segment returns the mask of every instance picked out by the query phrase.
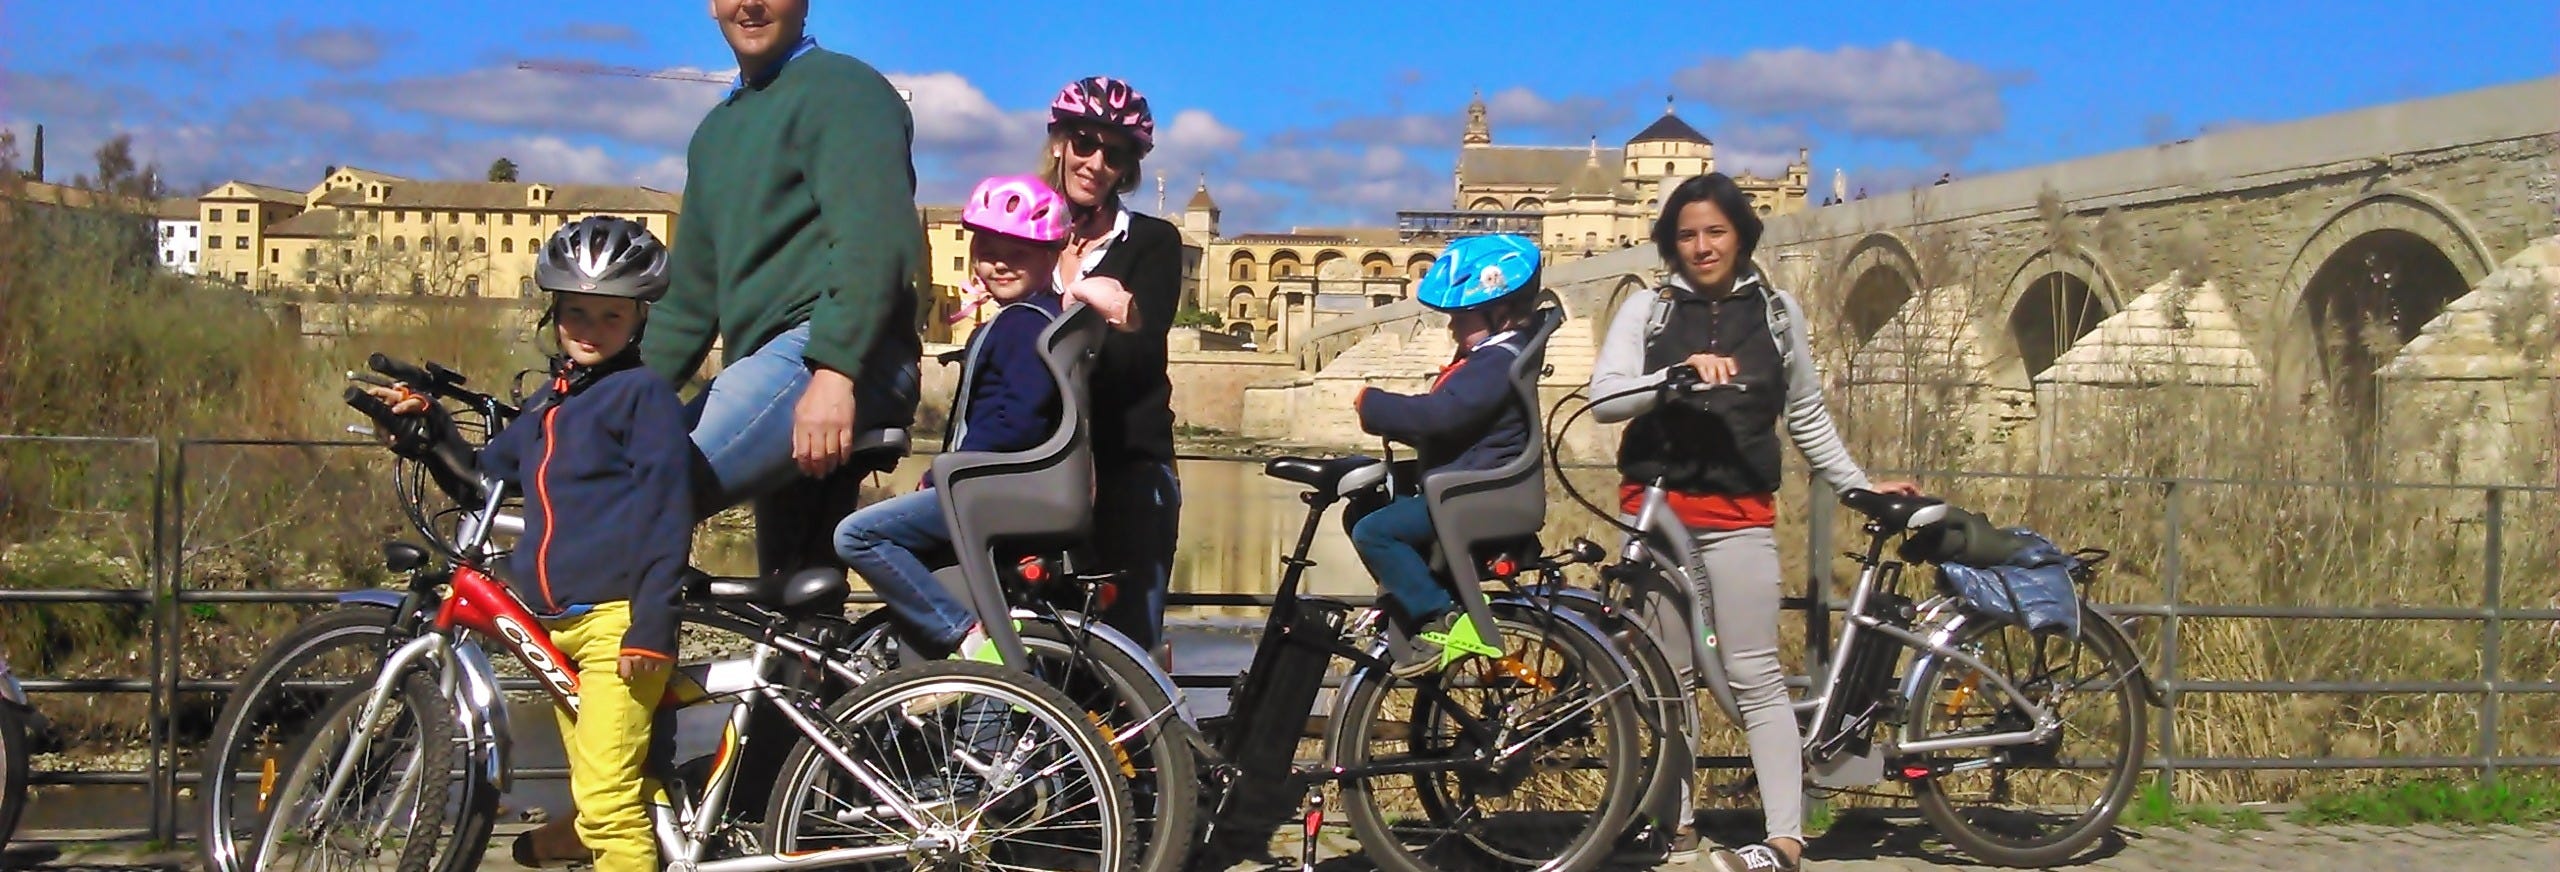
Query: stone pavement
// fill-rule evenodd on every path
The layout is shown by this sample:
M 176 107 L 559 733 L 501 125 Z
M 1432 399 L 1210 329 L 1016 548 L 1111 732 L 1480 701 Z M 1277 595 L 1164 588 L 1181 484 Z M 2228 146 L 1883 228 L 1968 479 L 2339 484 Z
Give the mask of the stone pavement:
M 2304 872 L 2389 872 L 2519 872 L 2560 869 L 2560 824 L 2471 828 L 2342 826 L 2307 828 L 2271 819 L 2269 829 L 2252 831 L 2160 828 L 2118 831 L 2070 865 L 2058 868 L 2134 872 L 2212 872 L 2216 870 L 2300 870 Z M 1811 843 L 1805 868 L 1811 872 L 1891 872 L 1983 869 L 1936 839 L 1928 826 L 1917 820 L 1850 817 Z M 66 872 L 135 872 L 142 870 L 191 870 L 201 867 L 192 853 L 70 847 L 57 857 L 53 848 L 12 848 L 0 868 Z M 1320 871 L 1355 872 L 1373 867 L 1360 858 L 1348 828 L 1330 827 L 1320 835 Z M 500 849 L 492 852 L 482 865 L 483 872 L 522 872 Z M 1238 864 L 1230 872 L 1295 870 L 1294 858 L 1284 864 Z M 1661 872 L 1688 872 L 1713 868 L 1704 861 L 1656 867 Z M 1273 850 L 1295 856 L 1294 832 L 1287 841 L 1275 840 Z M 1710 835 L 1740 840 L 1751 836 L 1712 829 Z

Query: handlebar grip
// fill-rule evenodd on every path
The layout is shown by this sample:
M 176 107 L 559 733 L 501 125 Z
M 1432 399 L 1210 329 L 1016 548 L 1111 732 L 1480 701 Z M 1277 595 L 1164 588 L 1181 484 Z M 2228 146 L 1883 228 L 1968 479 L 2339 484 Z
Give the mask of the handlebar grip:
M 405 362 L 394 359 L 376 351 L 368 357 L 368 368 L 419 389 L 429 389 L 438 384 L 437 380 L 426 370 Z

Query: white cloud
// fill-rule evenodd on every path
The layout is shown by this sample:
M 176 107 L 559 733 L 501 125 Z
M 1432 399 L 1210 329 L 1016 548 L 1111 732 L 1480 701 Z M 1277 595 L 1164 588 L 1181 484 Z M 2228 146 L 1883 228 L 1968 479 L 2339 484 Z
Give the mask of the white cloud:
M 283 30 L 276 37 L 285 54 L 340 72 L 348 72 L 372 66 L 384 56 L 385 39 L 372 29 L 359 26 L 338 28 L 325 27 L 302 31 Z
M 1802 48 L 1754 51 L 1735 57 L 1711 58 L 1675 74 L 1674 81 L 1682 91 L 1732 112 L 1765 119 L 1805 120 L 1858 136 L 1915 141 L 1942 151 L 1960 153 L 1974 141 L 2003 129 L 2007 117 L 2001 90 L 2025 81 L 2023 74 L 1998 72 L 1904 40 L 1877 47 L 1848 46 L 1825 52 Z
M 1505 129 L 1531 128 L 1574 136 L 1588 136 L 1623 119 L 1628 114 L 1624 106 L 1596 96 L 1579 96 L 1551 99 L 1524 87 L 1514 87 L 1496 93 L 1486 101 L 1488 122 L 1498 133 Z
M 633 28 L 623 24 L 599 22 L 582 22 L 569 24 L 545 34 L 546 38 L 554 38 L 575 41 L 605 44 L 636 45 L 643 41 L 639 33 Z
M 641 146 L 681 149 L 706 112 L 726 93 L 719 83 L 499 67 L 478 68 L 459 73 L 332 88 L 328 90 L 372 99 L 394 108 L 436 118 L 554 135 L 596 133 Z M 706 71 L 681 67 L 660 71 L 701 75 Z

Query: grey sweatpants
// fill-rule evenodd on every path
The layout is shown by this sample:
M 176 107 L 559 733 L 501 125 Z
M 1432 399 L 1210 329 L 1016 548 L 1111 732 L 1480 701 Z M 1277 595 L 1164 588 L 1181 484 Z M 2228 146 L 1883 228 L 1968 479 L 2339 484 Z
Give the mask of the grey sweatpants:
M 1803 781 L 1802 736 L 1785 687 L 1778 642 L 1782 576 L 1774 530 L 1765 527 L 1735 531 L 1698 533 L 1689 572 L 1703 585 L 1695 595 L 1709 599 L 1716 646 L 1742 716 L 1770 838 L 1787 837 L 1802 843 Z M 1662 643 L 1666 657 L 1696 687 L 1696 671 L 1686 639 L 1694 637 L 1681 604 L 1666 591 L 1639 591 L 1635 607 L 1648 630 Z M 1719 721 L 1711 707 L 1701 724 Z

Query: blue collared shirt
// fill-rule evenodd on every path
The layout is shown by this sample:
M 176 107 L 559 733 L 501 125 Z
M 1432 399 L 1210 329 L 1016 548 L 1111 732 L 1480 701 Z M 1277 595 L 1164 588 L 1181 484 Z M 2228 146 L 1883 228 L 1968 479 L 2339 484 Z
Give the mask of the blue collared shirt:
M 812 36 L 804 35 L 794 47 L 789 54 L 763 73 L 759 80 L 753 83 L 758 86 L 771 82 L 789 62 L 817 47 L 817 40 Z M 725 96 L 732 98 L 750 84 L 742 68 L 739 76 L 733 81 L 732 90 Z

